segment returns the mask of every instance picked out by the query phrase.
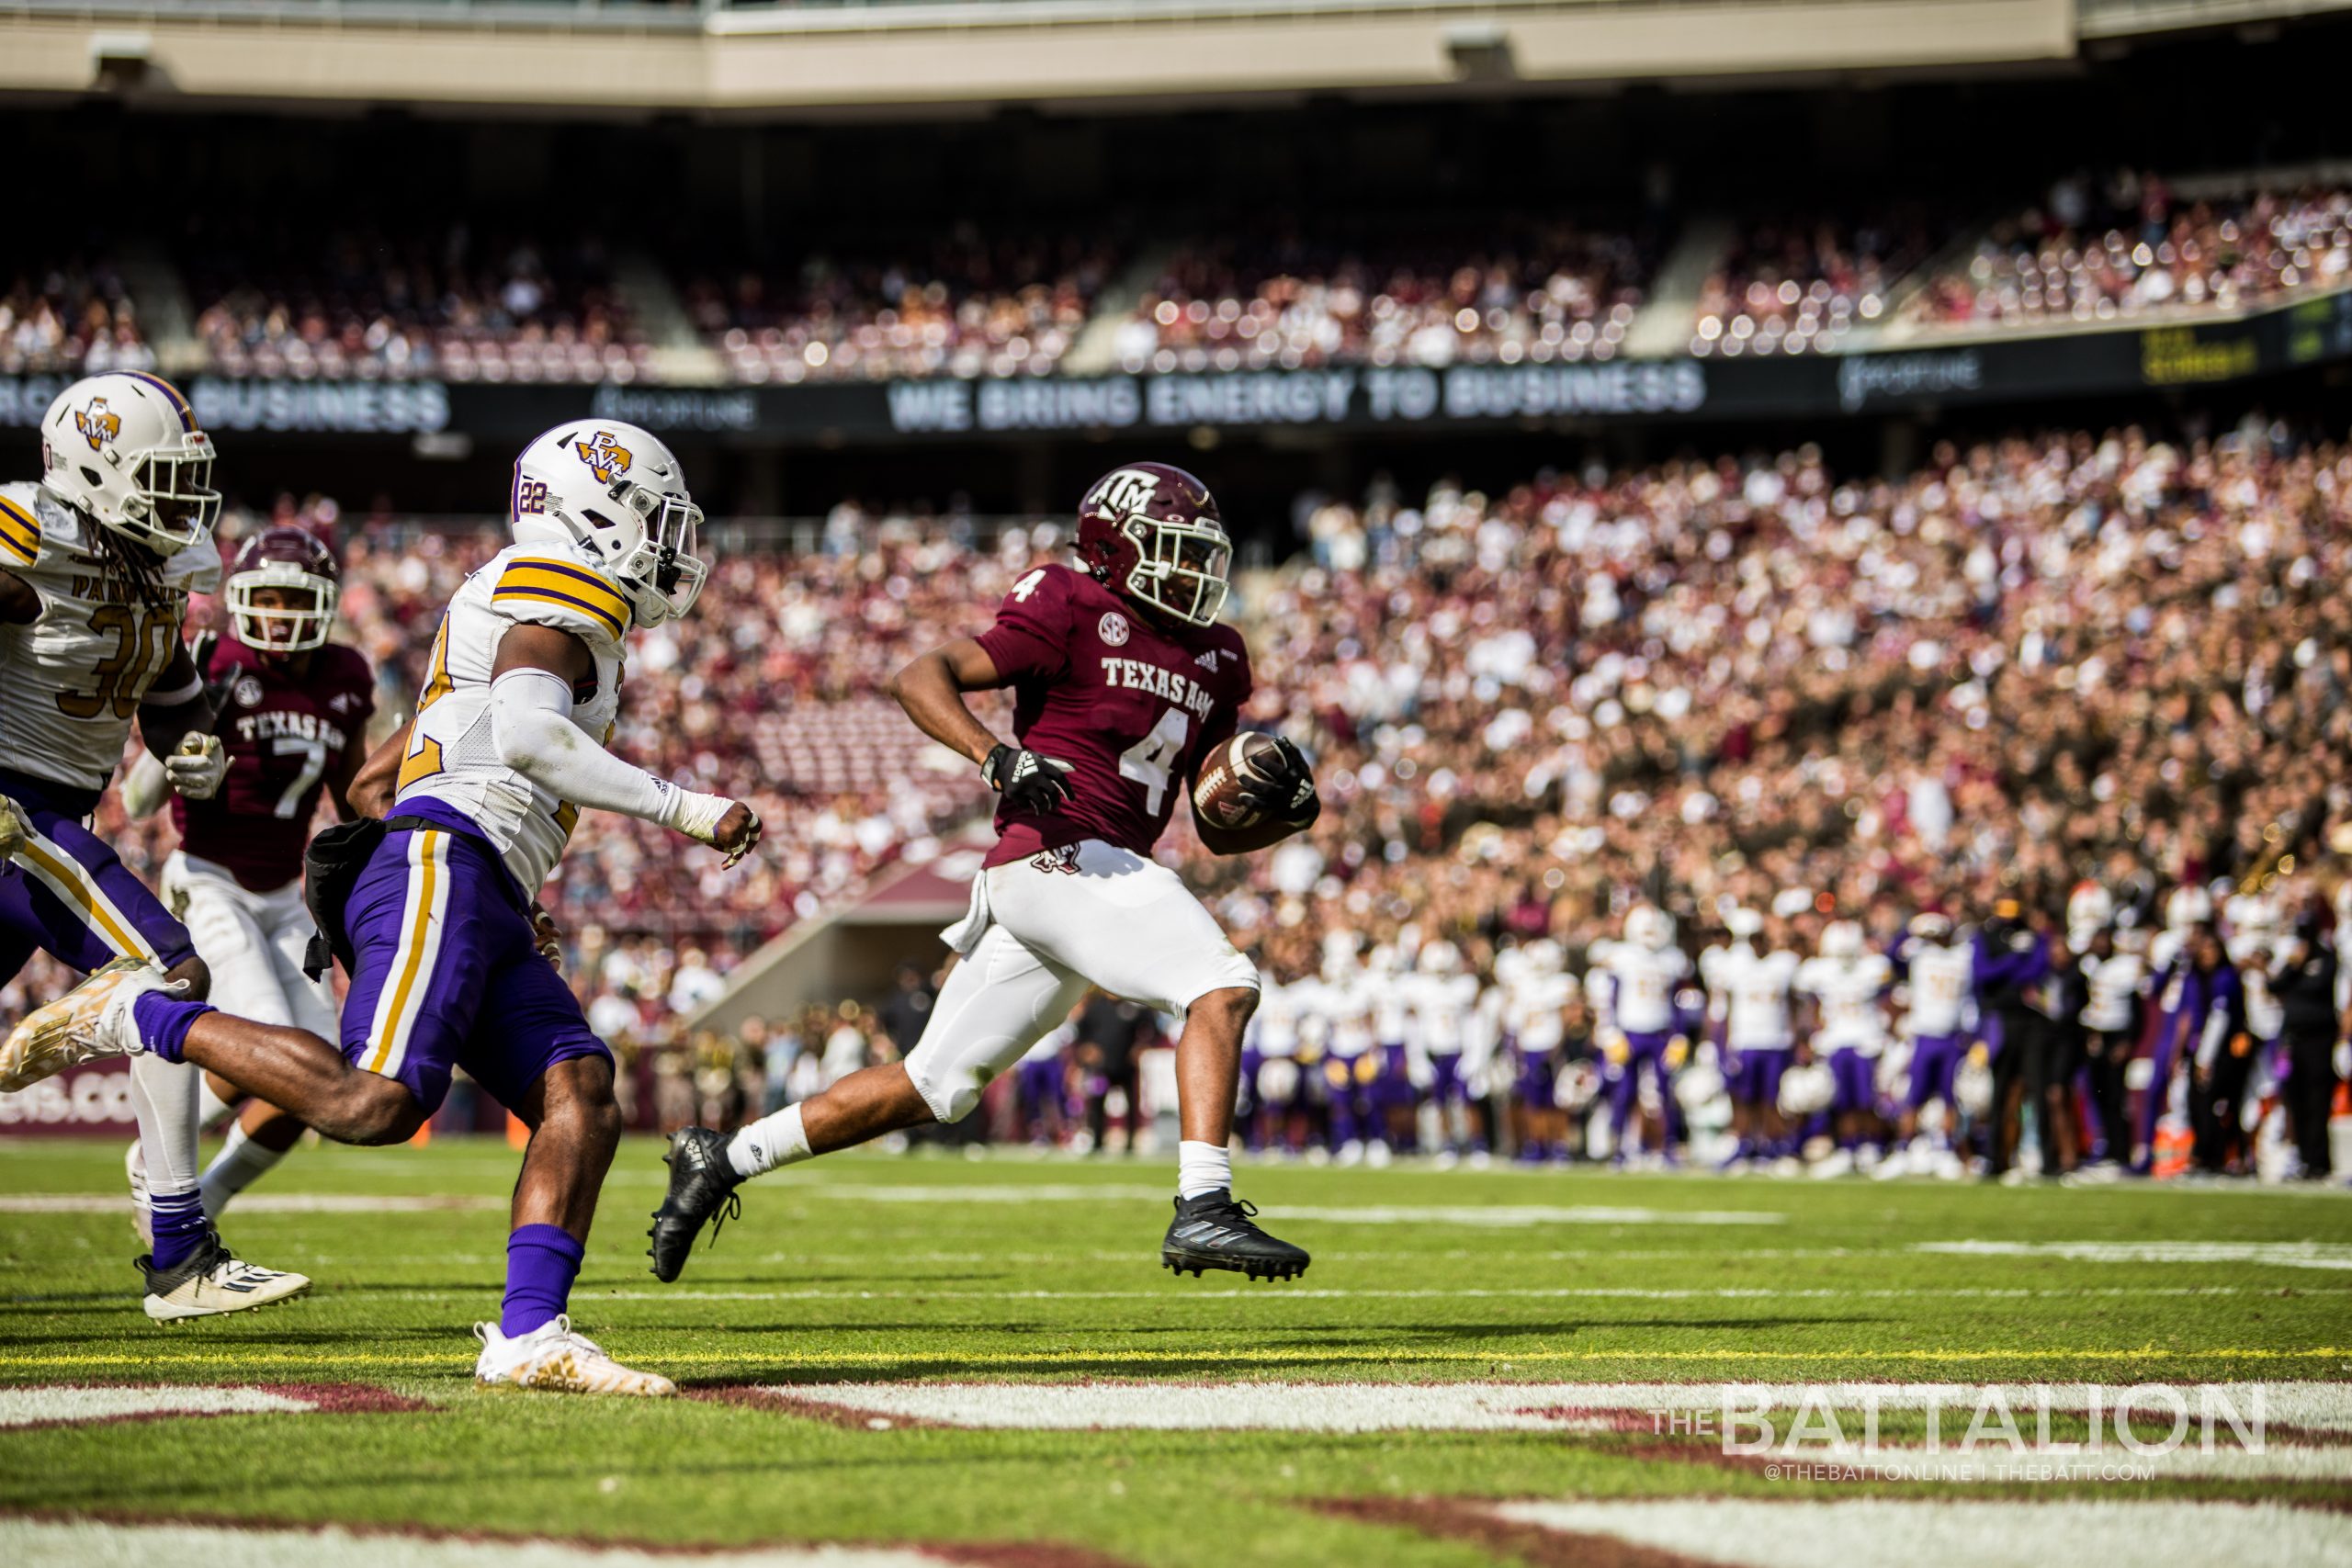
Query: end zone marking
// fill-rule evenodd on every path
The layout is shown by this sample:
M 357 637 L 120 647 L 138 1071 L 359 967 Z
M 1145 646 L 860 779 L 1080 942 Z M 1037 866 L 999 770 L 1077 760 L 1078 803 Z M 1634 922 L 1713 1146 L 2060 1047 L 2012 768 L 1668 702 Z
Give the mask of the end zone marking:
M 424 1403 L 361 1383 L 279 1383 L 235 1385 L 56 1384 L 0 1388 L 0 1428 L 14 1429 L 191 1416 L 415 1411 L 429 1408 Z
M 1531 1526 L 1580 1544 L 1599 1540 L 1680 1560 L 1702 1559 L 1756 1568 L 1816 1568 L 1823 1561 L 1861 1563 L 1936 1562 L 1942 1568 L 2012 1568 L 2018 1562 L 2076 1561 L 2086 1553 L 2146 1568 L 2200 1568 L 2242 1554 L 2257 1540 L 2266 1561 L 2294 1565 L 2341 1562 L 2345 1526 L 2330 1512 L 2276 1503 L 2058 1497 L 2031 1500 L 1922 1500 L 1885 1497 L 1820 1500 L 1793 1495 L 1786 1501 L 1733 1499 L 1610 1500 L 1507 1503 L 1490 1506 L 1490 1515 L 1508 1524 Z
M 1811 1400 L 1858 1411 L 1870 1403 L 1886 1411 L 1971 1409 L 1989 1386 L 1999 1389 L 2009 1408 L 2031 1408 L 2038 1396 L 2057 1412 L 2110 1411 L 2130 1401 L 2132 1391 L 2120 1385 L 1849 1382 L 1813 1385 L 1746 1382 L 1511 1383 L 1508 1382 L 1388 1383 L 1092 1382 L 1078 1383 L 929 1382 L 765 1384 L 725 1393 L 853 1428 L 888 1429 L 906 1425 L 1030 1430 L 1270 1430 L 1363 1432 L 1405 1429 L 1584 1432 L 1636 1430 L 1651 1413 L 1688 1413 L 1711 1409 L 1792 1410 Z M 2352 1383 L 2267 1382 L 2199 1385 L 2233 1412 L 2249 1412 L 2259 1403 L 2264 1420 L 2314 1432 L 2352 1431 Z M 2342 1448 L 2288 1473 L 2352 1471 Z

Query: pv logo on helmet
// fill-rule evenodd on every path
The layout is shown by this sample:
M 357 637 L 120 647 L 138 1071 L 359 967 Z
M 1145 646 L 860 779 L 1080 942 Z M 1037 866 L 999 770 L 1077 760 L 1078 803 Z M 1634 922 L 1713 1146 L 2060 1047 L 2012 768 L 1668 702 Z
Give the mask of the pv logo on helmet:
M 119 437 L 120 417 L 110 411 L 106 397 L 93 398 L 87 410 L 74 412 L 75 425 L 93 451 L 98 451 Z
M 598 430 L 591 440 L 574 442 L 576 453 L 602 484 L 611 484 L 617 477 L 628 473 L 632 462 L 632 454 L 609 432 Z

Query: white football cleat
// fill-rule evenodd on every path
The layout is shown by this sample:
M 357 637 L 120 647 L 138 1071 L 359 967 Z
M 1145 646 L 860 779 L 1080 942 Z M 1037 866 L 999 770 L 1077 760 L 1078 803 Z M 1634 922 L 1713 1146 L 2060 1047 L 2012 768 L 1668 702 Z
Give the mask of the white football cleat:
M 130 1145 L 125 1156 L 125 1168 L 132 1201 L 134 1232 L 141 1245 L 152 1252 L 153 1245 L 153 1227 L 142 1143 L 135 1138 Z
M 0 1092 L 15 1092 L 82 1062 L 98 1057 L 134 1055 L 145 1051 L 131 1013 L 135 998 L 151 991 L 181 989 L 186 982 L 166 981 L 162 971 L 141 958 L 124 957 L 100 967 L 65 996 L 27 1015 L 0 1044 Z
M 484 1346 L 477 1361 L 476 1379 L 482 1385 L 564 1393 L 663 1397 L 677 1393 L 674 1382 L 661 1374 L 632 1370 L 616 1362 L 595 1343 L 572 1329 L 567 1314 L 560 1314 L 537 1330 L 509 1339 L 494 1323 L 477 1323 L 473 1330 Z
M 153 1269 L 150 1258 L 139 1259 L 149 1286 L 143 1307 L 151 1320 L 165 1322 L 248 1311 L 297 1297 L 310 1291 L 311 1282 L 307 1276 L 262 1269 L 238 1259 L 214 1235 L 196 1254 L 168 1271 Z

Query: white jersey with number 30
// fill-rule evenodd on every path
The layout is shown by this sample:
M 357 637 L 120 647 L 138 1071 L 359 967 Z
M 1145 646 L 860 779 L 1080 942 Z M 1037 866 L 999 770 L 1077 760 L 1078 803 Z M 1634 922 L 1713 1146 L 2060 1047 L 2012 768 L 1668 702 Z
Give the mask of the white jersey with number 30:
M 158 562 L 155 584 L 146 588 L 110 568 L 87 534 L 95 526 L 35 483 L 0 485 L 0 567 L 24 581 L 40 596 L 40 611 L 30 623 L 0 626 L 0 669 L 6 676 L 0 696 L 0 766 L 82 790 L 103 790 L 119 764 L 137 710 L 181 646 L 181 629 L 191 592 L 214 592 L 220 582 L 220 556 L 210 541 L 203 541 Z

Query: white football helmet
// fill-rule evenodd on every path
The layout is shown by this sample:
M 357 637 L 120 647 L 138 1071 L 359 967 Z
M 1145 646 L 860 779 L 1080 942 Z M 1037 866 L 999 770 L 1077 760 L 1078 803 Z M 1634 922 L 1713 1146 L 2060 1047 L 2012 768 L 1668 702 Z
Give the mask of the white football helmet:
M 1419 968 L 1424 973 L 1444 976 L 1454 974 L 1461 968 L 1462 961 L 1460 951 L 1452 942 L 1441 939 L 1424 945 L 1419 953 Z
M 1564 951 L 1558 942 L 1544 937 L 1530 944 L 1525 950 L 1527 969 L 1533 975 L 1544 976 L 1556 976 L 1564 970 L 1566 962 Z
M 2193 884 L 2186 884 L 2175 889 L 2165 902 L 2165 919 L 2167 928 L 2177 932 L 2188 931 L 2192 926 L 2212 920 L 2214 911 L 2211 895 L 2206 888 Z
M 41 423 L 45 488 L 107 529 L 165 558 L 211 536 L 221 498 L 209 484 L 216 450 L 209 435 L 199 429 L 189 403 L 169 382 L 142 372 L 110 372 L 77 380 L 52 402 Z
M 2115 902 L 2111 893 L 2093 880 L 2077 884 L 2070 895 L 2067 908 L 2067 925 L 2071 931 L 2095 931 L 2110 923 L 2115 916 Z
M 1725 918 L 1725 930 L 1735 941 L 1745 942 L 1751 941 L 1763 932 L 1764 918 L 1756 911 L 1742 907 L 1732 910 Z
M 1672 944 L 1676 931 L 1671 916 L 1652 906 L 1640 905 L 1628 912 L 1625 921 L 1625 939 L 1636 947 L 1654 953 L 1662 951 Z
M 1952 935 L 1952 925 L 1950 918 L 1939 912 L 1928 911 L 1914 916 L 1907 928 L 1912 935 L 1928 942 L 1942 942 Z
M 1850 961 L 1862 956 L 1865 944 L 1863 932 L 1860 924 L 1851 920 L 1843 919 L 1831 922 L 1824 928 L 1820 939 L 1820 953 L 1823 957 L 1839 961 Z
M 1827 1066 L 1815 1062 L 1788 1066 L 1781 1075 L 1777 1096 L 1778 1108 L 1783 1115 L 1792 1118 L 1809 1117 L 1827 1110 L 1835 1099 L 1835 1079 Z
M 703 513 L 691 502 L 678 460 L 663 443 L 639 426 L 582 419 L 548 431 L 528 445 L 514 465 L 510 515 L 512 536 L 518 544 L 556 543 L 575 547 L 598 563 L 629 599 L 636 626 L 648 628 L 689 612 L 707 576 L 708 566 L 694 553 Z

